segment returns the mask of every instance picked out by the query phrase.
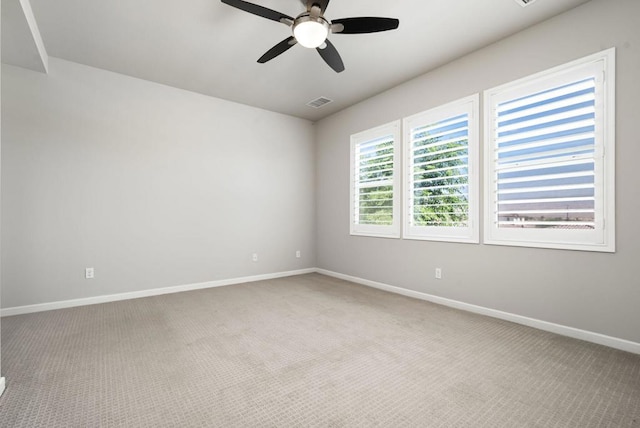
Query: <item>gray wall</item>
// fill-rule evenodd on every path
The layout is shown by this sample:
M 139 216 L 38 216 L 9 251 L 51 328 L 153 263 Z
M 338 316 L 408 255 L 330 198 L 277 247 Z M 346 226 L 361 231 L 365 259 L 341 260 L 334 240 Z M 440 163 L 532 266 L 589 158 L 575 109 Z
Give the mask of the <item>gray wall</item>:
M 640 2 L 636 0 L 595 0 L 460 59 L 316 123 L 318 229 L 317 234 L 318 267 L 332 271 L 486 307 L 633 341 L 640 342 L 640 281 L 635 269 L 640 257 L 640 209 L 638 163 L 640 156 L 638 113 L 640 57 Z M 617 47 L 617 189 L 617 250 L 615 254 L 358 237 L 349 236 L 349 136 L 354 133 L 541 71 L 613 46 Z M 443 280 L 434 280 L 434 267 L 443 267 Z
M 2 169 L 1 164 L 1 150 L 2 146 L 1 129 L 2 129 L 1 122 L 1 105 L 0 107 L 0 226 L 1 224 L 1 173 Z M 2 268 L 1 270 L 2 263 L 0 257 L 0 308 L 1 306 L 1 297 L 2 285 L 1 276 Z M 1 361 L 1 333 L 0 336 L 0 382 L 2 382 L 3 376 L 2 378 Z M 0 68 L 0 82 L 2 77 L 1 66 Z M 2 242 L 0 237 L 0 250 L 1 248 L 1 242 Z M 1 88 L 0 90 L 0 101 L 1 99 Z M 1 225 L 0 227 L 0 235 L 1 233 Z M 1 21 L 1 15 L 0 17 L 0 23 Z M 1 51 L 0 53 L 0 59 L 1 57 Z M 1 47 L 1 40 L 0 45 Z M 0 9 L 1 11 L 1 6 Z M 1 30 L 0 33 L 1 35 Z M 1 327 L 0 330 L 1 332 Z
M 310 122 L 51 58 L 49 75 L 3 65 L 2 92 L 2 307 L 11 307 L 301 269 L 315 266 L 314 135 Z M 95 267 L 94 280 L 84 280 L 84 267 Z M 252 252 L 259 252 L 259 262 L 251 262 Z M 301 250 L 302 258 L 296 259 L 295 250 Z

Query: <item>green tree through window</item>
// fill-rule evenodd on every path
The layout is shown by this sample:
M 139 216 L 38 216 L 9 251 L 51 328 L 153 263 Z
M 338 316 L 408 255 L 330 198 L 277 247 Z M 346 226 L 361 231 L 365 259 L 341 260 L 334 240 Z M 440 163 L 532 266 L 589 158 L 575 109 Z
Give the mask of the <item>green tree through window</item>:
M 394 165 L 393 141 L 389 140 L 377 143 L 373 146 L 367 145 L 361 148 L 359 155 L 359 171 L 358 182 L 360 187 L 359 192 L 358 220 L 360 224 L 391 225 L 393 221 L 393 186 L 386 184 L 393 179 Z
M 468 167 L 468 119 L 465 115 L 412 130 L 412 171 L 413 225 L 418 226 L 436 226 L 465 227 L 469 218 L 468 186 L 469 182 Z

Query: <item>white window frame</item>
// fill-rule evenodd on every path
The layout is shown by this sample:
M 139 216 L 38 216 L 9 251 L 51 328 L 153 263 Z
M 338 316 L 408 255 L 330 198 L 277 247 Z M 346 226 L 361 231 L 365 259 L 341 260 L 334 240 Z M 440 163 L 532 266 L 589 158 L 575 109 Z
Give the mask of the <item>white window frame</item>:
M 401 184 L 401 142 L 400 121 L 398 120 L 393 122 L 358 133 L 351 136 L 350 148 L 350 234 L 364 236 L 390 238 L 400 238 L 401 219 L 400 206 Z M 357 146 L 390 135 L 393 139 L 393 150 L 394 154 L 393 163 L 393 176 L 392 180 L 393 192 L 392 225 L 371 225 L 359 224 L 356 220 L 356 186 L 357 188 L 356 152 Z
M 487 244 L 561 249 L 608 252 L 615 252 L 615 47 L 601 52 L 501 86 L 484 91 L 485 171 L 484 183 L 485 187 L 484 238 L 483 242 Z M 588 77 L 596 77 L 595 170 L 596 206 L 595 229 L 589 230 L 569 229 L 519 228 L 499 228 L 497 224 L 496 210 L 497 202 L 497 185 L 495 165 L 496 141 L 496 106 L 501 102 L 532 94 Z
M 470 243 L 479 243 L 479 237 L 479 158 L 479 94 L 475 94 L 434 108 L 403 119 L 403 163 L 404 189 L 403 204 L 404 216 L 403 239 L 412 239 Z M 467 227 L 435 226 L 421 226 L 413 225 L 413 189 L 412 130 L 419 127 L 435 123 L 464 114 L 468 115 L 468 188 L 469 217 Z

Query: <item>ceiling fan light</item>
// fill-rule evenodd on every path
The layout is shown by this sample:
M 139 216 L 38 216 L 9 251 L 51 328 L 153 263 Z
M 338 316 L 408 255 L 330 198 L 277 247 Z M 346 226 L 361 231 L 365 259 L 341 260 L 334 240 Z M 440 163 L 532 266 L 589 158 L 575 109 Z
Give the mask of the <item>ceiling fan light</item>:
M 297 19 L 293 27 L 293 34 L 299 44 L 307 48 L 316 48 L 322 45 L 326 39 L 329 33 L 329 25 L 322 17 L 316 18 L 308 16 L 303 16 Z

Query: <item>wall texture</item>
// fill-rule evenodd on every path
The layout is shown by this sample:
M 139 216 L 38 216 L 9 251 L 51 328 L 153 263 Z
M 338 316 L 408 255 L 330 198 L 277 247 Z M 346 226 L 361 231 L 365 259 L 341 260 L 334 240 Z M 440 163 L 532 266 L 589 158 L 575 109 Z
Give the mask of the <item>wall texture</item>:
M 3 65 L 2 80 L 2 304 L 5 308 L 315 267 L 315 187 L 313 126 L 310 122 L 51 58 L 49 75 Z M 95 279 L 85 280 L 84 267 L 95 267 Z M 253 251 L 259 254 L 259 262 L 250 261 Z M 295 258 L 295 250 L 301 250 L 302 258 Z
M 640 67 L 640 3 L 636 0 L 594 0 L 581 6 L 374 97 L 317 123 L 317 247 L 319 268 L 511 313 L 633 341 L 640 342 L 640 281 L 635 269 L 640 251 L 640 201 L 637 190 L 639 184 L 637 163 L 640 156 L 637 101 L 640 97 L 638 74 Z M 351 134 L 574 60 L 610 47 L 617 47 L 617 108 L 616 140 L 617 252 L 613 254 L 555 250 L 358 237 L 349 236 L 349 138 Z M 434 267 L 443 268 L 443 280 L 434 280 Z

